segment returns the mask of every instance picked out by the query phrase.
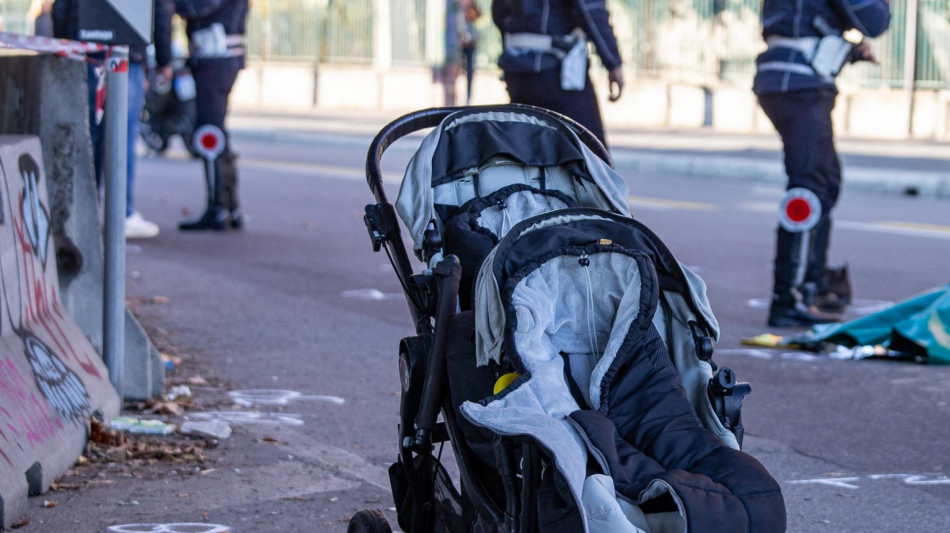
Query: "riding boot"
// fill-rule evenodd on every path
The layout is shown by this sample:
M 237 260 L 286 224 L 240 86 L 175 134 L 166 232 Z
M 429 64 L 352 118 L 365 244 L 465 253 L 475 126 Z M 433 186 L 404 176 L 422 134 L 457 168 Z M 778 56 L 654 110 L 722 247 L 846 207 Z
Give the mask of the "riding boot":
M 243 226 L 243 217 L 239 205 L 238 196 L 236 154 L 228 150 L 218 161 L 217 170 L 218 175 L 221 181 L 221 190 L 222 196 L 219 204 L 221 208 L 227 210 L 230 226 L 234 229 L 241 229 Z
M 829 270 L 827 263 L 827 254 L 830 242 L 831 225 L 831 217 L 824 214 L 812 231 L 814 240 L 812 247 L 813 253 L 810 253 L 805 278 L 805 282 L 813 284 L 816 288 L 816 295 L 813 302 L 820 310 L 831 313 L 842 313 L 850 302 L 850 284 L 847 278 L 847 269 L 843 271 L 844 278 L 842 283 L 839 276 Z
M 808 280 L 807 273 L 809 266 L 817 263 L 812 257 L 820 253 L 815 245 L 822 245 L 822 240 L 817 233 L 817 227 L 809 231 L 792 232 L 780 227 L 778 231 L 776 256 L 774 270 L 774 286 L 768 321 L 768 326 L 781 327 L 809 326 L 840 321 L 840 315 L 823 312 L 815 304 L 819 288 L 816 282 Z
M 218 158 L 214 165 L 213 176 L 206 176 L 208 184 L 208 204 L 205 212 L 199 218 L 192 220 L 179 223 L 179 230 L 184 231 L 203 231 L 207 230 L 218 231 L 222 231 L 226 230 L 227 214 L 226 210 L 222 206 L 221 202 L 223 195 L 220 164 L 222 158 Z

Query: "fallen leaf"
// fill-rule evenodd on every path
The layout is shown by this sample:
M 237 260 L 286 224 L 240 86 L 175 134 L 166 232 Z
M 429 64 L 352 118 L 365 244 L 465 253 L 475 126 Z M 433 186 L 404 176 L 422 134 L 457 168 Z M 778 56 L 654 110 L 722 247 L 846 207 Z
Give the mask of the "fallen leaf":
M 11 525 L 11 529 L 15 529 L 30 524 L 31 520 L 29 516 L 23 516 Z
M 55 501 L 51 500 L 46 500 L 42 503 L 44 508 L 50 508 L 55 507 L 59 504 Z

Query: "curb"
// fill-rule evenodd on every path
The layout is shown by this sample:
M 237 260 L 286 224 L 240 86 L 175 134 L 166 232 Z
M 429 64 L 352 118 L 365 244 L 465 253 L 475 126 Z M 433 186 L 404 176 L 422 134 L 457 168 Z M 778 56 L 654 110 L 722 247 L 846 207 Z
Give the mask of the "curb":
M 717 178 L 741 181 L 752 181 L 784 184 L 786 179 L 782 162 L 772 162 L 738 156 L 716 156 L 676 153 L 665 154 L 626 148 L 617 148 L 613 150 L 614 165 L 619 169 L 647 173 L 673 174 L 697 178 Z M 843 173 L 843 183 L 845 187 L 871 191 L 877 191 L 889 193 L 950 198 L 950 172 L 939 172 L 889 168 L 881 169 L 865 166 L 845 166 Z

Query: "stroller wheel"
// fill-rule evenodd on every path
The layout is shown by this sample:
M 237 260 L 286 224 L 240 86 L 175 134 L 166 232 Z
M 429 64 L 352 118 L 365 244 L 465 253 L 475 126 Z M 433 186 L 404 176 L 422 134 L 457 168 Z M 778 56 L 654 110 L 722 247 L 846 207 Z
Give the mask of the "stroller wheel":
M 363 510 L 359 511 L 353 515 L 349 522 L 347 533 L 392 533 L 392 530 L 382 512 L 376 508 L 371 510 Z

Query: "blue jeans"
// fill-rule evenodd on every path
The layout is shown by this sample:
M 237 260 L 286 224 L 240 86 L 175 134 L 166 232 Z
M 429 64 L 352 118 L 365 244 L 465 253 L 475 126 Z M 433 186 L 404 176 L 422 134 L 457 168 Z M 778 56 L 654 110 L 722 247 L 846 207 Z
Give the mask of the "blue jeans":
M 127 160 L 127 195 L 126 216 L 131 215 L 134 211 L 134 187 L 136 162 L 135 147 L 139 131 L 139 121 L 144 101 L 145 64 L 130 61 L 128 75 Z M 98 81 L 94 66 L 90 64 L 87 71 L 87 76 L 89 99 L 89 113 L 90 133 L 93 149 L 95 173 L 97 188 L 102 186 L 101 172 L 104 154 L 103 149 L 104 132 L 103 124 L 95 124 L 96 102 L 96 88 Z
M 139 135 L 139 122 L 144 102 L 144 90 L 145 68 L 144 63 L 129 61 L 128 84 L 127 163 L 127 195 L 126 216 L 130 216 L 134 211 L 134 187 L 136 163 L 135 145 Z

